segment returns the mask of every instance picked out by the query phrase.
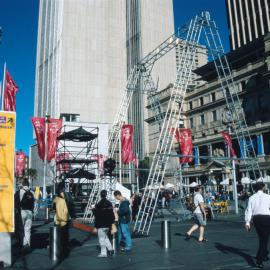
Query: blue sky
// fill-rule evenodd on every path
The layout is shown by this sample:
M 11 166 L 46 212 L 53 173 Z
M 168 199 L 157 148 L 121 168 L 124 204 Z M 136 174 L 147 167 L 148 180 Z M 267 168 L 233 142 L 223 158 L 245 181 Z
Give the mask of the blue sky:
M 17 95 L 17 121 L 16 144 L 16 149 L 22 149 L 28 153 L 29 146 L 34 142 L 32 138 L 33 133 L 30 118 L 33 114 L 35 75 L 36 45 L 37 37 L 38 13 L 38 0 L 3 0 L 0 4 L 0 25 L 3 30 L 3 34 L 2 41 L 0 45 L 0 81 L 2 81 L 3 75 L 3 69 L 4 63 L 6 60 L 8 69 L 19 87 L 19 91 Z M 175 27 L 178 27 L 189 21 L 194 15 L 206 10 L 210 12 L 215 20 L 220 29 L 220 33 L 224 44 L 225 50 L 229 50 L 228 34 L 226 17 L 225 0 L 174 0 Z

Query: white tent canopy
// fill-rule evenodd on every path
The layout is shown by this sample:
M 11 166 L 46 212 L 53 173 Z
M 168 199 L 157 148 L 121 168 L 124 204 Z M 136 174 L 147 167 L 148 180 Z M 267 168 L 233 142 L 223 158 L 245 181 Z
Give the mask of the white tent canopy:
M 251 183 L 251 179 L 247 177 L 243 177 L 241 180 L 241 183 L 244 184 L 250 184 Z
M 190 187 L 194 187 L 198 186 L 198 183 L 197 182 L 193 182 L 188 186 Z
M 229 185 L 229 179 L 228 178 L 224 179 L 224 180 L 220 182 L 220 185 Z
M 167 183 L 165 186 L 166 189 L 174 188 L 176 186 L 170 183 Z
M 121 184 L 117 182 L 116 185 L 116 190 L 119 190 L 123 196 L 124 197 L 128 199 L 130 199 L 131 195 L 131 191 L 127 188 L 125 187 Z

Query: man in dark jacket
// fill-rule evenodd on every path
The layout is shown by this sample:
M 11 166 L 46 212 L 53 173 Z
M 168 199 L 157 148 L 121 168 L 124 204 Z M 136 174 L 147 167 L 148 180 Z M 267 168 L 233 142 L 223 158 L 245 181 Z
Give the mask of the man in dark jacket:
M 123 237 L 125 242 L 125 247 L 120 251 L 131 251 L 132 246 L 132 242 L 130 233 L 129 228 L 129 224 L 131 220 L 131 216 L 130 205 L 129 201 L 125 198 L 122 195 L 120 191 L 116 190 L 114 193 L 114 197 L 120 202 L 119 208 L 117 213 L 118 215 L 118 236 L 119 244 Z
M 95 217 L 95 227 L 97 228 L 98 232 L 98 236 L 101 249 L 101 253 L 97 256 L 100 257 L 107 257 L 107 248 L 110 256 L 111 255 L 113 254 L 113 249 L 110 241 L 108 237 L 109 230 L 110 230 L 115 219 L 113 209 L 111 202 L 106 199 L 107 195 L 107 191 L 106 190 L 102 190 L 100 194 L 101 199 L 92 210 Z

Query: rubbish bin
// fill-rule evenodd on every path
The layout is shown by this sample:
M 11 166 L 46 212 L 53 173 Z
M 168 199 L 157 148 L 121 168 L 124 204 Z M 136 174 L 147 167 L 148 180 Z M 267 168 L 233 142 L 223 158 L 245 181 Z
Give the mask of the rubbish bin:
M 55 261 L 55 262 L 59 260 L 61 256 L 61 231 L 59 227 L 57 226 L 51 226 L 50 229 L 50 256 L 51 260 Z
M 163 248 L 167 249 L 171 247 L 171 222 L 167 220 L 163 220 L 162 222 L 161 220 L 161 240 L 162 246 Z

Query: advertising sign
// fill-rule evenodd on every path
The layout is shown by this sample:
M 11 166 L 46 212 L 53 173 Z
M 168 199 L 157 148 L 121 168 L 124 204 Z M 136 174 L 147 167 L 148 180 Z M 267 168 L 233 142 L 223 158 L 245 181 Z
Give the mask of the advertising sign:
M 0 112 L 0 232 L 14 232 L 14 171 L 15 149 L 15 136 L 16 118 L 16 114 L 11 112 Z

